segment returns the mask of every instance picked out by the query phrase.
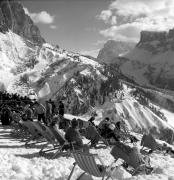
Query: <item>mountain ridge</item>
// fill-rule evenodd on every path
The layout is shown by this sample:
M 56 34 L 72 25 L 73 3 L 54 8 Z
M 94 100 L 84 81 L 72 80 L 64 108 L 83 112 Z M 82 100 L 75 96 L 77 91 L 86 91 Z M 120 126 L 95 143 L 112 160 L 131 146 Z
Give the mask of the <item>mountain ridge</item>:
M 13 0 L 3 0 L 1 1 L 0 2 L 0 31 L 4 33 L 8 31 L 10 29 L 17 34 L 29 40 L 38 45 L 41 45 L 46 42 L 45 41 L 43 37 L 40 35 L 40 31 L 38 27 L 34 24 L 32 20 L 25 12 L 22 5 L 19 1 Z

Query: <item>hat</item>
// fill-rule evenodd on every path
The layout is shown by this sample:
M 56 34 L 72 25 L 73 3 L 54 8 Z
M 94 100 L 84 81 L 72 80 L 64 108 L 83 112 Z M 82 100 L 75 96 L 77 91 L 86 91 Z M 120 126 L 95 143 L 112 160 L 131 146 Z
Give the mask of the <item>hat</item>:
M 74 118 L 73 120 L 72 118 L 71 124 L 72 128 L 74 128 L 78 126 L 78 121 Z
M 109 117 L 106 117 L 105 120 L 109 121 Z

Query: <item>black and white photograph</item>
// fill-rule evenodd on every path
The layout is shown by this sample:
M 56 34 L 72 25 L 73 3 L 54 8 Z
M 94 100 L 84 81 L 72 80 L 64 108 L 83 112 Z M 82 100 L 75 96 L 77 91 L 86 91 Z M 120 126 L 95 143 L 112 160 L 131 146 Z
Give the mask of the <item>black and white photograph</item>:
M 0 0 L 0 180 L 174 180 L 174 0 Z

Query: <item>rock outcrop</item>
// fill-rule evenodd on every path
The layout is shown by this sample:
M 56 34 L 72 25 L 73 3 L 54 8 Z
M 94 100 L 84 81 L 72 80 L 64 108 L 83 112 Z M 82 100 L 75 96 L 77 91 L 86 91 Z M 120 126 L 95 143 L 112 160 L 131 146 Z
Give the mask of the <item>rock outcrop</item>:
M 40 30 L 38 28 L 33 22 L 29 16 L 25 14 L 23 7 L 18 1 L 12 0 L 4 0 L 0 1 L 0 32 L 5 32 L 9 30 L 7 29 L 10 29 L 15 33 L 25 38 L 38 45 L 42 45 L 45 41 L 41 36 L 40 34 Z
M 165 41 L 167 37 L 167 32 L 165 31 L 160 32 L 150 31 L 142 31 L 140 34 L 140 43 L 150 42 L 151 41 L 156 41 L 154 40 L 159 41 Z
M 140 34 L 140 42 L 137 44 L 144 43 L 154 41 L 158 41 L 162 42 L 161 41 L 165 42 L 169 40 L 170 39 L 174 39 L 174 29 L 170 29 L 167 33 L 167 31 L 157 31 L 159 32 L 153 31 L 142 31 Z
M 123 54 L 129 51 L 134 48 L 135 44 L 136 43 L 130 42 L 126 42 L 110 40 L 108 41 L 104 44 L 104 46 L 99 52 L 97 59 L 98 62 L 111 63 L 114 59 L 115 58 L 116 58 L 122 54 Z
M 153 53 L 154 54 L 156 54 L 162 51 L 164 52 L 165 51 L 170 50 L 174 50 L 174 29 L 170 29 L 167 33 L 167 31 L 161 31 L 157 32 L 153 31 L 142 31 L 140 34 L 140 40 L 138 44 L 137 43 L 137 47 L 145 49 Z

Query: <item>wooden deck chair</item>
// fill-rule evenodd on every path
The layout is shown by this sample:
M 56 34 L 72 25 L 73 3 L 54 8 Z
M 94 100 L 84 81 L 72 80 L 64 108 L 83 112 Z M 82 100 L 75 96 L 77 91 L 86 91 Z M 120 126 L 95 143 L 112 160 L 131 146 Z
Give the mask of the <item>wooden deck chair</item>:
M 85 173 L 89 173 L 88 174 L 96 177 L 100 177 L 104 180 L 105 176 L 107 180 L 109 178 L 113 179 L 111 175 L 111 168 L 113 164 L 112 163 L 110 167 L 108 167 L 105 166 L 99 156 L 96 154 L 85 153 L 80 151 L 76 151 L 72 152 L 75 162 L 71 172 L 68 178 L 68 180 L 72 179 L 71 178 L 76 165 L 77 165 L 84 171 L 79 177 L 77 180 L 80 180 Z M 97 157 L 101 164 L 102 165 L 97 164 L 96 159 Z M 108 168 L 109 172 L 107 171 L 107 167 Z
M 160 150 L 160 146 L 152 135 L 151 134 L 145 135 L 147 134 L 143 135 L 141 142 L 142 149 L 142 151 L 145 146 L 147 148 L 151 150 L 148 152 L 152 152 L 156 150 Z
M 111 154 L 115 159 L 116 162 L 119 158 L 123 160 L 127 165 L 132 167 L 133 168 L 132 175 L 134 174 L 135 175 L 140 170 L 147 174 L 147 173 L 153 169 L 150 165 L 150 158 L 148 156 L 144 156 L 140 153 L 138 152 L 137 148 L 132 148 L 127 145 L 119 142 L 112 148 L 111 153 Z
M 97 128 L 91 124 L 89 123 L 88 127 L 85 129 L 81 129 L 81 132 L 82 136 L 83 136 L 90 140 L 91 141 L 87 144 L 91 143 L 91 145 L 95 147 L 95 145 L 99 144 L 99 142 L 105 145 L 105 146 L 109 146 L 109 142 L 108 139 L 103 138 L 100 134 Z
M 67 144 L 69 144 L 59 132 L 50 127 L 44 126 L 46 125 L 39 123 L 41 122 L 33 122 L 34 125 L 42 135 L 47 141 L 47 144 L 44 144 L 39 152 L 40 155 L 45 155 L 45 153 L 46 153 L 57 150 L 58 151 L 54 154 L 53 154 L 52 158 L 56 157 L 58 154 L 62 152 L 63 147 Z M 47 148 L 50 143 L 52 146 L 52 148 L 45 150 L 46 146 Z
M 89 126 L 90 122 L 79 119 L 77 119 L 78 123 L 78 128 L 80 129 L 87 128 Z
M 26 147 L 30 147 L 28 146 L 39 143 L 45 142 L 45 139 L 44 141 L 40 132 L 39 134 L 39 132 L 36 127 L 35 127 L 31 121 L 21 121 L 21 123 L 20 121 L 21 125 L 23 125 L 30 134 L 29 138 L 26 140 L 25 145 Z M 34 141 L 36 142 L 33 142 Z
M 43 145 L 39 152 L 39 155 L 44 155 L 44 153 L 52 151 L 58 148 L 59 146 L 60 145 L 55 136 L 48 127 L 43 124 L 39 122 L 32 122 L 32 123 L 39 132 L 45 139 L 46 140 L 46 144 Z M 50 143 L 53 147 L 53 148 L 45 150 L 44 150 Z
M 19 113 L 14 112 L 13 111 L 11 115 L 12 117 L 12 122 L 11 124 L 13 129 L 12 134 L 16 136 L 17 137 L 22 137 L 22 139 L 26 137 L 26 128 L 20 123 L 22 120 L 22 119 Z

